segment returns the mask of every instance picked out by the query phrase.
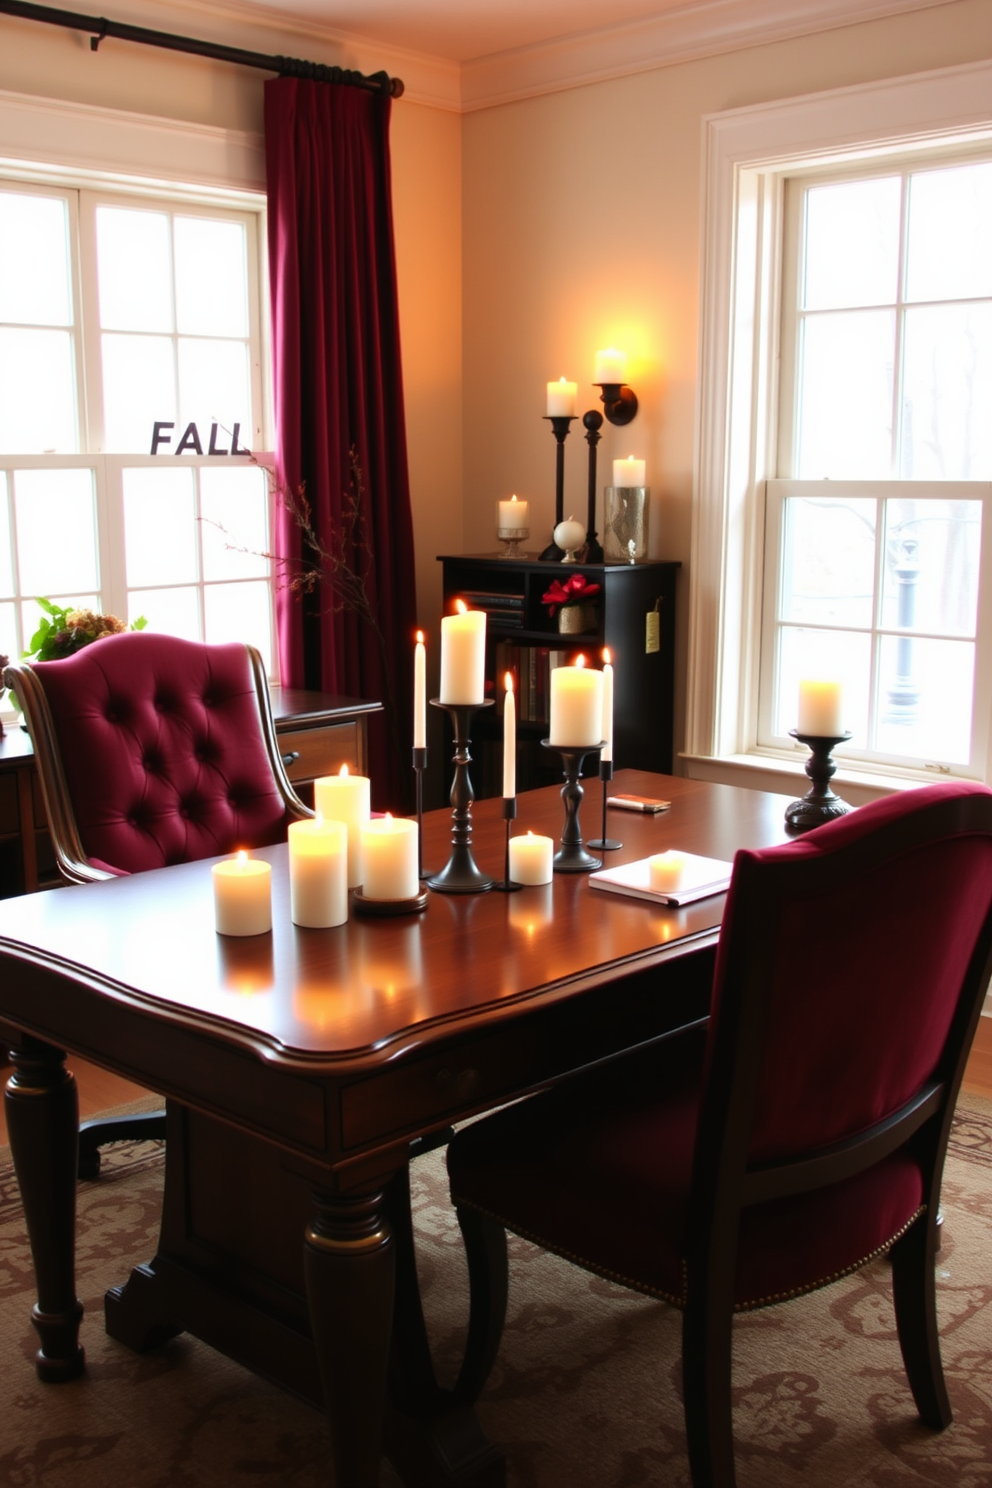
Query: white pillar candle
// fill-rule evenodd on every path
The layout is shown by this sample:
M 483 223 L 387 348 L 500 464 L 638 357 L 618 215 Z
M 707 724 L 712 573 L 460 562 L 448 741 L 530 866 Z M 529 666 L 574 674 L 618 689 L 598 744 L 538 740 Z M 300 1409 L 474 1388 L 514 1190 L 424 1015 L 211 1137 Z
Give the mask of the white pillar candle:
M 447 704 L 481 704 L 484 700 L 485 653 L 486 635 L 486 615 L 484 611 L 469 610 L 460 599 L 456 604 L 459 608 L 456 614 L 443 617 L 441 623 L 440 702 Z
M 563 375 L 558 382 L 548 382 L 547 387 L 547 416 L 574 416 L 575 412 L 577 392 L 577 384 L 573 382 L 568 382 Z
M 842 721 L 842 691 L 840 682 L 829 680 L 808 679 L 800 681 L 799 688 L 798 733 L 816 737 L 840 737 L 844 732 Z
M 618 459 L 613 461 L 613 487 L 641 487 L 645 485 L 646 462 L 630 456 L 625 459 Z
M 626 354 L 611 347 L 597 352 L 595 367 L 594 384 L 624 384 L 626 380 Z
M 269 863 L 248 857 L 244 851 L 239 851 L 235 859 L 222 862 L 212 866 L 216 930 L 219 934 L 233 936 L 253 936 L 271 931 L 271 867 Z
M 397 820 L 388 814 L 382 818 L 368 820 L 361 829 L 365 874 L 362 889 L 364 897 L 375 900 L 404 900 L 413 898 L 420 893 L 418 869 L 418 828 L 416 822 L 401 818 Z
M 343 924 L 348 920 L 348 828 L 344 822 L 325 820 L 319 817 L 290 823 L 288 831 L 291 919 L 296 925 L 313 928 L 326 928 Z
M 586 667 L 581 656 L 576 665 L 555 668 L 551 673 L 550 717 L 549 742 L 554 746 L 576 748 L 598 744 L 602 741 L 603 705 L 603 673 Z
M 509 844 L 509 865 L 510 881 L 529 886 L 547 884 L 552 881 L 554 844 L 550 837 L 538 836 L 529 831 L 526 835 L 511 837 Z
M 418 630 L 416 635 L 414 673 L 413 749 L 426 749 L 426 656 L 423 631 Z
M 600 755 L 603 761 L 613 761 L 613 712 L 614 674 L 611 662 L 611 654 L 608 648 L 603 649 L 604 664 L 602 669 L 603 685 L 603 709 L 602 738 L 606 741 Z
M 680 887 L 686 863 L 682 854 L 672 851 L 667 851 L 649 858 L 649 876 L 651 889 L 659 893 L 674 892 Z
M 370 782 L 368 777 L 350 774 L 345 764 L 338 775 L 318 778 L 314 784 L 314 802 L 316 811 L 327 821 L 343 821 L 348 829 L 348 888 L 357 888 L 363 881 L 361 826 L 370 818 Z
M 503 798 L 515 798 L 516 712 L 512 673 L 505 673 L 504 727 L 503 756 Z
M 508 500 L 498 500 L 497 531 L 517 531 L 529 529 L 529 502 L 525 500 L 519 500 L 515 494 Z

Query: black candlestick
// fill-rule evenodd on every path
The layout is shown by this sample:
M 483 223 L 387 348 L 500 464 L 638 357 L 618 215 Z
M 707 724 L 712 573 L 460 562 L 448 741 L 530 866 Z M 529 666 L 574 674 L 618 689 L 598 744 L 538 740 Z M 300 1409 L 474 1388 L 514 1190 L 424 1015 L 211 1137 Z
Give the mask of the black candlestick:
M 422 882 L 425 877 L 423 862 L 423 775 L 427 762 L 427 748 L 415 746 L 412 751 L 415 776 L 415 800 L 418 831 L 418 877 Z
M 597 490 L 597 446 L 601 437 L 600 432 L 603 422 L 603 415 L 597 410 L 590 410 L 583 417 L 583 424 L 587 432 L 585 436 L 589 448 L 588 463 L 587 543 L 585 561 L 591 563 L 600 563 L 604 561 L 604 551 L 597 538 L 595 513 Z
M 615 850 L 622 847 L 623 843 L 619 840 L 608 838 L 606 830 L 607 814 L 608 783 L 613 777 L 613 761 L 601 759 L 599 765 L 599 774 L 602 785 L 602 829 L 601 838 L 590 840 L 589 846 L 598 850 Z
M 432 698 L 431 705 L 444 708 L 451 718 L 455 742 L 454 765 L 455 770 L 450 797 L 452 808 L 452 851 L 448 862 L 442 871 L 428 878 L 429 887 L 439 892 L 456 893 L 472 893 L 485 892 L 493 887 L 494 880 L 477 867 L 472 852 L 472 803 L 474 795 L 469 772 L 471 757 L 469 750 L 471 722 L 474 713 L 481 708 L 494 706 L 491 698 L 479 704 L 448 704 Z
M 556 452 L 556 503 L 555 528 L 564 520 L 564 501 L 563 496 L 564 474 L 564 442 L 570 432 L 570 425 L 574 420 L 575 415 L 567 416 L 545 416 L 551 424 L 557 445 Z M 542 561 L 562 561 L 565 555 L 553 540 L 551 544 L 539 555 Z
M 603 746 L 603 741 L 595 745 L 574 748 L 554 745 L 548 740 L 541 740 L 543 747 L 557 749 L 563 758 L 565 785 L 560 793 L 565 806 L 565 822 L 560 840 L 561 846 L 553 860 L 554 872 L 588 872 L 602 867 L 602 860 L 593 856 L 585 850 L 579 826 L 579 810 L 584 793 L 580 781 L 582 762 L 587 754 L 599 751 Z
M 829 784 L 837 769 L 831 755 L 835 746 L 850 739 L 852 735 L 850 731 L 838 736 L 813 736 L 790 730 L 790 736 L 809 747 L 811 752 L 805 764 L 805 772 L 812 783 L 811 788 L 804 797 L 791 803 L 785 814 L 786 826 L 797 832 L 812 829 L 854 809 L 834 793 Z
M 510 868 L 510 845 L 511 823 L 517 816 L 517 797 L 503 797 L 502 808 L 502 813 L 505 825 L 504 880 L 495 882 L 494 889 L 503 892 L 516 892 L 523 888 L 522 884 L 511 879 Z

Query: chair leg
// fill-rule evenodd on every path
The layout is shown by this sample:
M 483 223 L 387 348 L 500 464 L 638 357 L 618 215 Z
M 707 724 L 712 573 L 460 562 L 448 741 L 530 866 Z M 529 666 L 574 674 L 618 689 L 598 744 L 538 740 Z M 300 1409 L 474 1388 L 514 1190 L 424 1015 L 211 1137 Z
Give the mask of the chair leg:
M 77 1174 L 80 1179 L 95 1179 L 99 1173 L 100 1155 L 99 1148 L 112 1142 L 127 1140 L 166 1140 L 166 1118 L 164 1110 L 159 1110 L 115 1118 L 91 1120 L 80 1125 Z
M 731 1346 L 732 1312 L 728 1305 L 722 1312 L 702 1297 L 695 1307 L 690 1300 L 683 1314 L 682 1360 L 684 1409 L 691 1482 L 694 1488 L 735 1488 L 731 1379 Z
M 900 1345 L 908 1378 L 921 1420 L 934 1429 L 944 1429 L 952 1422 L 952 1413 L 942 1370 L 936 1310 L 935 1259 L 940 1237 L 935 1218 L 925 1213 L 892 1248 L 891 1255 L 894 1301 Z
M 497 1354 L 504 1326 L 508 1299 L 508 1268 L 506 1234 L 502 1225 L 470 1208 L 458 1207 L 456 1211 L 464 1239 L 470 1286 L 470 1310 L 468 1334 L 462 1366 L 454 1390 L 454 1397 L 459 1404 L 470 1405 L 477 1399 L 488 1378 Z

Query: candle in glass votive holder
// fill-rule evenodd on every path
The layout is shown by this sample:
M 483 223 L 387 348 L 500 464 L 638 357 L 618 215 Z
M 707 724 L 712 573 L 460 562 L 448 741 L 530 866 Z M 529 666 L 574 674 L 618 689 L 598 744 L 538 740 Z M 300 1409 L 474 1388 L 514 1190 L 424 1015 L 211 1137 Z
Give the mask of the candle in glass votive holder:
M 363 895 L 365 899 L 383 901 L 403 901 L 412 899 L 420 894 L 418 851 L 419 834 L 416 822 L 388 815 L 365 822 L 362 828 L 362 838 L 364 865 Z
M 350 774 L 347 765 L 343 765 L 338 775 L 318 778 L 314 784 L 314 803 L 316 811 L 327 821 L 343 821 L 348 829 L 348 888 L 355 888 L 363 883 L 361 826 L 370 818 L 370 782 L 368 777 Z
M 510 881 L 528 886 L 549 884 L 553 877 L 553 865 L 554 843 L 550 837 L 536 835 L 528 830 L 527 834 L 511 837 L 509 843 L 509 873 Z
M 216 930 L 218 934 L 233 936 L 255 936 L 271 931 L 271 865 L 261 860 L 249 858 L 246 852 L 240 850 L 235 858 L 216 864 L 212 868 Z
M 685 869 L 685 860 L 682 854 L 670 850 L 649 858 L 649 868 L 650 888 L 657 893 L 674 892 L 680 887 Z
M 509 500 L 497 500 L 497 537 L 502 538 L 508 535 L 519 537 L 529 535 L 529 501 L 519 500 L 515 494 Z
M 561 748 L 576 748 L 596 746 L 602 741 L 603 709 L 603 674 L 599 670 L 584 667 L 584 657 L 579 657 L 575 666 L 556 667 L 551 673 L 549 744 Z
M 841 683 L 835 680 L 807 679 L 799 682 L 798 734 L 814 737 L 842 737 L 845 732 L 842 721 L 843 698 Z
M 344 924 L 348 918 L 348 827 L 343 821 L 327 821 L 319 817 L 290 823 L 288 831 L 291 919 L 297 925 L 310 928 L 328 928 Z

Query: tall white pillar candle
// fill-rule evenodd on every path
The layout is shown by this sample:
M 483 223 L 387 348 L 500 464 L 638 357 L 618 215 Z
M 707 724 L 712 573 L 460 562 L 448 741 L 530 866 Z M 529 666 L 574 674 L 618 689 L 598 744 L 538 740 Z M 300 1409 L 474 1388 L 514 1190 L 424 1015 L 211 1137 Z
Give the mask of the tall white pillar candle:
M 646 461 L 629 456 L 625 459 L 617 459 L 613 461 L 613 487 L 641 487 L 645 486 Z
M 426 656 L 423 631 L 418 630 L 416 636 L 414 668 L 414 706 L 413 729 L 413 749 L 426 749 Z
M 246 852 L 240 850 L 235 859 L 226 860 L 212 867 L 216 930 L 219 934 L 233 936 L 253 936 L 271 931 L 271 867 L 269 863 L 248 857 Z
M 568 382 L 563 375 L 558 382 L 548 382 L 547 387 L 547 405 L 546 410 L 547 416 L 574 416 L 575 412 L 577 392 L 577 384 L 573 382 Z
M 602 669 L 603 685 L 603 709 L 602 738 L 606 740 L 600 756 L 603 761 L 613 761 L 613 713 L 614 673 L 609 649 L 605 647 L 603 652 L 604 664 Z
M 515 798 L 516 711 L 512 672 L 505 673 L 504 726 L 503 757 L 503 798 Z
M 291 919 L 296 925 L 312 928 L 327 928 L 344 924 L 348 918 L 348 828 L 344 822 L 326 820 L 318 816 L 289 824 L 288 831 Z
M 576 665 L 555 668 L 551 673 L 550 717 L 549 742 L 554 746 L 575 748 L 599 744 L 602 740 L 603 708 L 603 675 L 600 671 L 585 667 L 581 656 Z
M 595 366 L 594 384 L 624 384 L 626 380 L 626 354 L 611 347 L 597 352 Z
M 441 618 L 440 701 L 446 704 L 481 704 L 484 700 L 485 653 L 486 635 L 486 615 L 484 611 L 469 610 L 460 599 L 456 604 L 459 608 L 457 613 Z
M 418 828 L 416 822 L 388 815 L 370 820 L 361 827 L 365 874 L 362 891 L 366 898 L 377 900 L 404 900 L 413 898 L 420 893 L 418 870 Z
M 511 881 L 529 886 L 551 883 L 553 875 L 553 861 L 554 843 L 550 837 L 536 835 L 529 831 L 527 834 L 509 838 L 509 872 Z
M 842 691 L 840 682 L 830 680 L 806 679 L 799 682 L 799 717 L 797 733 L 817 737 L 840 737 L 844 732 L 842 717 Z
M 363 883 L 361 825 L 370 818 L 370 782 L 368 777 L 350 774 L 347 766 L 342 766 L 339 775 L 318 778 L 314 784 L 314 802 L 316 811 L 326 820 L 344 822 L 348 829 L 348 888 L 355 888 Z

